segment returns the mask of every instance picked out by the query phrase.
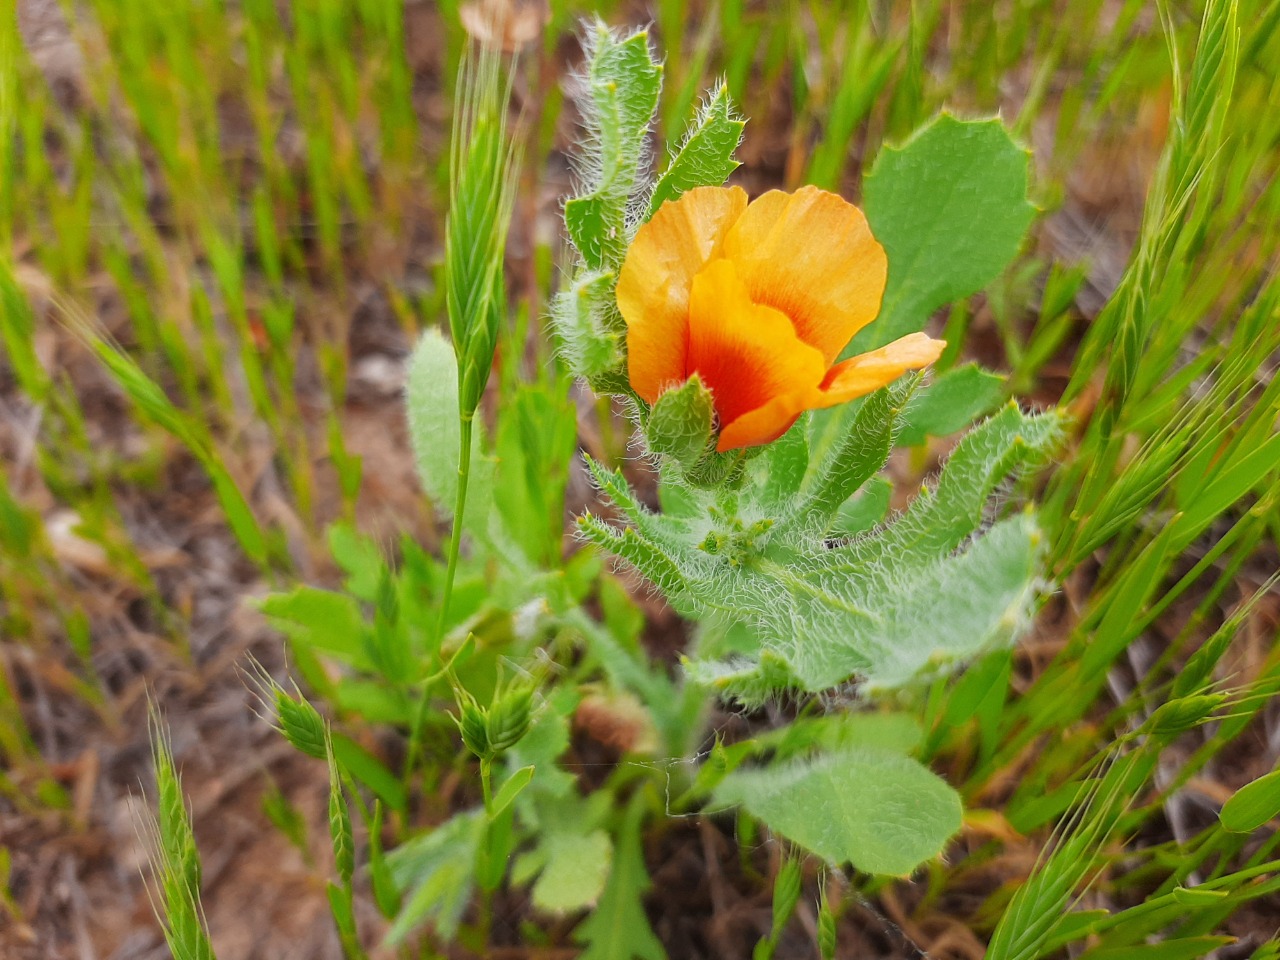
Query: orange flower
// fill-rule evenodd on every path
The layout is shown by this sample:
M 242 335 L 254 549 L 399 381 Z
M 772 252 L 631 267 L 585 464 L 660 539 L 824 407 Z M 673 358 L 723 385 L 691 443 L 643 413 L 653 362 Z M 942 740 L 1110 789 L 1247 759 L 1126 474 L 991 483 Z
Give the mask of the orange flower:
M 749 204 L 742 188 L 701 187 L 663 205 L 637 233 L 621 269 L 616 293 L 619 309 L 626 322 L 630 381 L 637 394 L 649 403 L 696 372 L 711 392 L 721 427 L 717 449 L 723 451 L 772 442 L 788 430 L 802 411 L 832 406 L 869 393 L 937 359 L 946 344 L 918 332 L 842 362 L 834 361 L 852 337 L 878 315 L 888 262 L 860 210 L 832 193 L 806 186 L 792 195 L 772 190 Z

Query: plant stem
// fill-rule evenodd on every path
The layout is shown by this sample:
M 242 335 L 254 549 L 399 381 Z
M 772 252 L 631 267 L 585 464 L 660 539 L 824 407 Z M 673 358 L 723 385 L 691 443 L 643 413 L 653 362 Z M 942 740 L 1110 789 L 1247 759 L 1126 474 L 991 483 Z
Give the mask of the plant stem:
M 484 806 L 488 820 L 493 821 L 492 774 L 492 760 L 485 758 L 480 758 L 480 776 L 483 796 Z
M 460 415 L 460 443 L 458 463 L 457 489 L 444 588 L 441 599 L 435 638 L 437 650 L 443 641 L 448 610 L 453 588 L 460 551 L 460 545 L 469 478 L 474 410 Z
M 445 580 L 436 626 L 434 646 L 438 655 L 444 638 L 448 609 L 452 593 L 460 551 L 463 518 L 469 479 L 473 429 L 474 411 L 460 414 L 458 478 Z M 437 672 L 422 682 L 418 707 L 411 727 L 404 768 L 404 777 L 410 776 L 417 763 L 429 700 L 427 694 L 430 683 L 439 676 Z M 488 785 L 487 779 L 485 785 L 487 795 Z

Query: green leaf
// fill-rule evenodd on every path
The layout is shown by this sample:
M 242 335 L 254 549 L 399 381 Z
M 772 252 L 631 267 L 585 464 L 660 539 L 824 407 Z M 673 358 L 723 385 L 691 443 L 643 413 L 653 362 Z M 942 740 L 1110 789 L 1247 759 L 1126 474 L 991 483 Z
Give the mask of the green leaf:
M 357 603 L 352 596 L 300 585 L 288 593 L 272 594 L 260 601 L 259 608 L 290 640 L 319 652 L 329 654 L 358 669 L 371 670 L 373 666 L 367 654 L 364 639 L 368 628 Z
M 546 864 L 532 890 L 532 900 L 538 909 L 553 913 L 567 913 L 593 906 L 599 898 L 609 877 L 613 854 L 612 842 L 604 830 L 595 830 L 588 833 L 557 831 L 550 833 L 541 844 Z
M 189 416 L 170 402 L 162 388 L 127 354 L 106 340 L 94 337 L 89 344 L 116 381 L 142 413 L 166 430 L 185 445 L 207 473 L 232 530 L 245 553 L 259 565 L 266 565 L 268 558 L 268 542 L 245 497 L 221 460 L 207 445 L 207 429 L 201 421 Z
M 641 899 L 650 882 L 644 866 L 640 840 L 640 822 L 645 810 L 645 797 L 642 792 L 633 798 L 616 835 L 612 869 L 595 911 L 574 931 L 574 939 L 586 945 L 578 960 L 665 960 L 666 954 L 649 924 Z
M 431 922 L 441 939 L 452 940 L 472 892 L 477 848 L 484 833 L 485 821 L 482 811 L 473 810 L 458 814 L 430 832 L 414 837 L 389 854 L 386 859 L 393 878 L 407 900 L 386 937 L 389 945 L 399 944 L 423 923 Z
M 1226 465 L 1220 466 L 1214 479 L 1202 489 L 1197 491 L 1193 502 L 1185 504 L 1182 514 L 1174 521 L 1181 542 L 1188 542 L 1200 533 L 1214 518 L 1240 500 L 1250 490 L 1262 484 L 1265 478 L 1275 476 L 1280 459 L 1280 432 L 1233 459 Z
M 739 805 L 779 834 L 835 864 L 849 863 L 869 873 L 906 876 L 924 861 L 940 853 L 946 841 L 960 829 L 962 810 L 959 794 L 919 762 L 894 752 L 868 746 L 761 770 L 736 771 L 727 778 L 715 794 L 719 803 Z
M 801 487 L 801 498 L 793 510 L 794 518 L 803 525 L 825 530 L 842 506 L 859 488 L 884 467 L 892 447 L 899 420 L 920 381 L 919 376 L 905 377 L 865 398 L 858 408 L 843 438 L 832 446 Z
M 1272 819 L 1280 815 L 1280 770 L 1276 770 L 1241 787 L 1222 807 L 1219 818 L 1224 828 L 1234 833 L 1249 833 L 1265 825 Z
M 921 391 L 907 410 L 896 442 L 902 446 L 914 446 L 924 443 L 928 436 L 943 437 L 957 432 L 968 426 L 977 418 L 990 412 L 999 405 L 1002 397 L 1004 378 L 971 363 L 946 371 Z
M 704 595 L 724 597 L 702 615 L 712 616 L 728 607 L 753 628 L 761 646 L 757 662 L 685 664 L 690 676 L 744 702 L 757 702 L 787 686 L 817 693 L 859 676 L 870 689 L 893 689 L 951 668 L 1002 642 L 1009 642 L 1026 623 L 1037 588 L 1043 539 L 1031 514 L 1004 519 L 975 540 L 989 497 L 1003 479 L 1044 457 L 1057 441 L 1060 420 L 1052 414 L 1030 417 L 1011 405 L 967 435 L 954 452 L 935 488 L 922 490 L 909 511 L 879 533 L 834 547 L 803 546 L 799 553 L 779 548 L 778 559 L 707 569 L 698 583 L 682 581 L 679 565 L 665 571 L 694 601 Z M 642 562 L 648 558 L 632 542 L 632 553 Z
M 645 432 L 650 449 L 656 453 L 669 456 L 681 463 L 692 464 L 706 451 L 712 428 L 714 412 L 711 394 L 698 375 L 694 374 L 679 387 L 667 390 L 658 399 L 651 410 Z
M 359 533 L 352 523 L 340 521 L 328 527 L 327 536 L 330 552 L 336 562 L 347 575 L 345 589 L 363 601 L 372 602 L 376 601 L 380 580 L 387 567 L 380 549 L 374 540 Z
M 51 382 L 36 353 L 35 320 L 29 301 L 13 275 L 12 268 L 8 262 L 0 263 L 0 340 L 4 342 L 6 356 L 18 382 L 35 402 L 43 402 Z
M 1034 597 L 1041 552 L 1040 534 L 1031 516 L 1021 515 L 999 523 L 962 553 L 916 563 L 904 558 L 883 569 L 866 568 L 860 576 L 837 562 L 843 548 L 832 550 L 832 566 L 778 585 L 742 583 L 741 598 L 752 606 L 760 620 L 765 648 L 781 658 L 795 686 L 810 693 L 826 690 L 859 676 L 870 690 L 893 689 L 950 669 L 1002 642 L 1009 642 L 1026 623 Z M 726 692 L 736 695 L 734 683 L 722 684 Z M 791 588 L 790 596 L 777 594 L 778 586 Z
M 749 492 L 766 516 L 775 516 L 789 507 L 802 483 L 809 465 L 809 448 L 807 440 L 807 417 L 803 417 L 779 439 L 767 445 L 761 454 L 749 462 L 747 469 L 754 482 Z
M 368 850 L 371 885 L 375 901 L 382 915 L 388 919 L 393 918 L 399 910 L 401 903 L 399 892 L 396 888 L 383 848 L 382 832 L 384 807 L 380 801 L 375 800 L 372 821 L 368 826 Z
M 480 889 L 487 894 L 497 890 L 507 875 L 512 855 L 518 840 L 514 828 L 514 810 L 509 806 L 505 811 L 488 820 L 486 829 L 476 854 L 475 880 Z
M 618 266 L 623 258 L 630 238 L 626 217 L 629 200 L 638 189 L 637 178 L 645 156 L 648 131 L 658 103 L 663 68 L 653 60 L 647 31 L 638 31 L 626 37 L 617 36 L 598 20 L 584 39 L 588 54 L 580 103 L 585 131 L 580 163 L 585 182 L 583 192 L 567 201 L 563 213 L 568 234 L 589 268 L 600 270 Z
M 869 747 L 906 755 L 918 747 L 923 735 L 918 721 L 908 714 L 895 712 L 861 712 L 857 713 L 838 713 L 798 719 L 785 726 L 768 732 L 756 739 L 757 752 L 770 751 L 776 759 L 789 759 L 818 749 L 833 753 L 856 747 Z
M 353 894 L 349 886 L 340 886 L 330 881 L 326 887 L 327 897 L 343 949 L 343 956 L 349 960 L 364 960 L 365 955 L 359 944 L 354 912 Z
M 833 536 L 846 537 L 867 531 L 884 522 L 888 515 L 893 489 L 892 483 L 884 477 L 872 477 L 862 488 L 841 505 L 830 531 Z
M 1043 461 L 1059 442 L 1062 420 L 1056 411 L 1027 416 L 1013 402 L 966 435 L 949 458 L 934 490 L 917 497 L 905 517 L 893 524 L 877 552 L 910 551 L 918 557 L 933 556 L 956 549 L 982 522 L 987 503 L 997 486 L 1011 475 Z M 860 556 L 869 557 L 870 550 L 856 549 Z
M 666 201 L 677 199 L 684 191 L 700 186 L 721 186 L 739 165 L 734 154 L 741 141 L 745 122 L 736 112 L 726 86 L 722 84 L 705 100 L 673 155 L 667 169 L 658 180 L 650 200 L 649 211 L 650 216 Z
M 406 408 L 411 442 L 420 479 L 436 510 L 446 516 L 451 515 L 457 494 L 460 435 L 457 367 L 453 347 L 436 329 L 428 329 L 423 334 L 410 360 L 406 385 Z M 477 427 L 473 432 L 473 448 L 465 523 L 470 531 L 485 531 L 491 501 L 491 464 L 482 454 L 482 431 Z
M 334 757 L 342 768 L 367 787 L 386 804 L 396 810 L 402 811 L 406 809 L 408 800 L 406 788 L 400 779 L 388 770 L 385 765 L 353 740 L 341 734 L 332 734 L 332 748 Z
M 933 310 L 982 289 L 998 277 L 1017 252 L 1036 210 L 1027 199 L 1029 152 L 1014 143 L 1000 119 L 967 121 L 943 113 L 898 147 L 884 147 L 866 180 L 863 205 L 874 235 L 885 248 L 890 266 L 879 319 L 856 337 L 844 355 L 866 351 L 921 329 Z
M 559 565 L 562 551 L 564 495 L 577 438 L 576 410 L 563 391 L 550 386 L 522 383 L 505 399 L 495 438 L 496 463 L 492 497 L 503 519 L 502 529 L 532 562 L 550 570 Z
M 1156 943 L 1144 943 L 1131 946 L 1111 948 L 1102 947 L 1089 950 L 1080 955 L 1080 960 L 1195 960 L 1227 944 L 1234 943 L 1237 938 L 1229 936 L 1201 936 L 1167 940 Z
M 490 819 L 495 819 L 503 813 L 529 784 L 533 777 L 535 770 L 535 766 L 529 765 L 516 770 L 506 781 L 493 799 L 492 810 L 490 814 Z

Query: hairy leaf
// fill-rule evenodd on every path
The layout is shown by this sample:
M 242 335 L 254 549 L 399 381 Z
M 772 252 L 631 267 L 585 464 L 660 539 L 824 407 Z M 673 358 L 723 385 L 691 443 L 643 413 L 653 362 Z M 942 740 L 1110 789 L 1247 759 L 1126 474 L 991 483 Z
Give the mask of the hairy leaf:
M 734 154 L 741 141 L 745 122 L 734 109 L 727 87 L 722 84 L 704 102 L 673 155 L 668 167 L 656 183 L 649 205 L 650 216 L 666 201 L 676 199 L 685 191 L 698 186 L 721 186 L 739 165 Z
M 554 913 L 566 913 L 594 906 L 601 894 L 611 870 L 613 849 L 609 836 L 604 830 L 595 830 L 585 833 L 569 830 L 559 830 L 548 834 L 542 843 L 546 864 L 532 890 L 533 903 L 542 910 Z
M 629 241 L 627 218 L 628 203 L 637 189 L 637 178 L 646 155 L 646 139 L 661 89 L 662 67 L 654 61 L 646 30 L 619 37 L 598 21 L 587 33 L 588 55 L 579 102 L 586 131 L 579 163 L 584 189 L 565 203 L 564 216 L 568 235 L 590 269 L 611 269 L 621 262 Z

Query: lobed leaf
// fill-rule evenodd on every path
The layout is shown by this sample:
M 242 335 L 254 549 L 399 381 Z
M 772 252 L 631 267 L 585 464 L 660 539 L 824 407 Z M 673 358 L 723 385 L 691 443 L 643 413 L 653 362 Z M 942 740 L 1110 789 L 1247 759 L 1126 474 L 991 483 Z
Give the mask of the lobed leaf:
M 294 642 L 316 651 L 331 655 L 345 663 L 363 670 L 372 670 L 373 664 L 368 654 L 365 639 L 368 629 L 357 601 L 349 595 L 307 586 L 299 586 L 290 592 L 269 595 L 259 602 L 259 608 L 271 622 Z
M 597 829 L 586 833 L 570 830 L 559 830 L 549 833 L 540 844 L 547 861 L 532 889 L 532 898 L 536 907 L 547 912 L 562 914 L 594 906 L 602 894 L 613 862 L 613 845 L 607 832 Z
M 1058 444 L 1062 430 L 1062 416 L 1055 411 L 1034 415 L 1024 414 L 1013 402 L 966 435 L 948 460 L 934 490 L 922 491 L 905 516 L 892 525 L 883 539 L 852 546 L 849 553 L 867 558 L 877 555 L 892 556 L 907 552 L 919 557 L 933 556 L 955 549 L 980 526 L 990 497 L 1006 478 L 1043 461 Z
M 848 498 L 884 466 L 892 448 L 899 419 L 921 379 L 916 376 L 904 378 L 866 397 L 860 405 L 847 432 L 816 467 L 801 488 L 799 501 L 792 511 L 794 522 L 825 531 Z
M 576 374 L 592 382 L 618 367 L 622 361 L 623 325 L 617 310 L 614 294 L 617 278 L 613 271 L 588 271 L 577 274 L 568 288 L 554 296 L 551 306 L 551 321 L 559 342 L 559 348 L 569 368 Z
M 653 214 L 664 202 L 678 198 L 684 191 L 700 186 L 721 186 L 739 165 L 734 154 L 742 139 L 745 122 L 735 110 L 726 85 L 721 84 L 703 103 L 673 155 L 665 172 L 659 177 L 649 201 L 649 215 Z
M 1039 530 L 1029 513 L 999 523 L 962 552 L 944 557 L 920 558 L 886 552 L 881 565 L 854 568 L 842 564 L 838 550 L 799 573 L 790 583 L 744 582 L 739 587 L 738 602 L 756 615 L 762 645 L 784 661 L 798 688 L 812 692 L 827 690 L 855 676 L 870 689 L 892 689 L 954 666 L 1002 642 L 1009 642 L 1027 622 L 1034 596 L 1042 551 Z
M 588 55 L 579 102 L 586 133 L 580 161 L 584 190 L 565 203 L 564 216 L 567 233 L 589 268 L 599 270 L 612 269 L 622 262 L 630 238 L 627 220 L 628 205 L 638 186 L 637 181 L 645 156 L 648 130 L 658 103 L 663 69 L 653 58 L 647 31 L 639 31 L 620 38 L 598 20 L 587 38 Z

